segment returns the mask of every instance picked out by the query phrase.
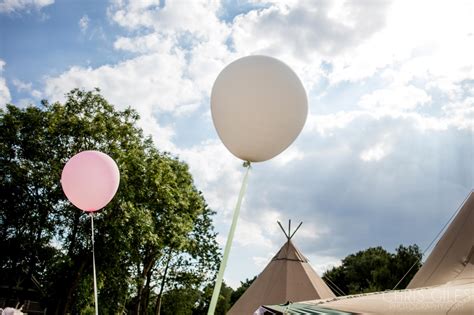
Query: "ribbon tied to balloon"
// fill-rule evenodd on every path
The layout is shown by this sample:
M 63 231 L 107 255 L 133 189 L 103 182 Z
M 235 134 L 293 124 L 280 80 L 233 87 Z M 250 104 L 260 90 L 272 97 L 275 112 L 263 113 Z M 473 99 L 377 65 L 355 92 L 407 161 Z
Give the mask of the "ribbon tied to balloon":
M 239 214 L 240 208 L 247 184 L 247 180 L 251 162 L 260 162 L 268 160 L 278 155 L 291 145 L 301 131 L 307 118 L 308 104 L 306 93 L 301 81 L 292 69 L 280 60 L 267 56 L 255 55 L 241 58 L 231 63 L 222 70 L 216 79 L 211 92 L 211 111 L 213 122 L 219 137 L 228 150 L 234 155 L 245 162 L 246 171 L 235 209 L 232 222 L 210 305 L 208 314 L 213 315 L 215 310 Z
M 61 186 L 68 200 L 78 208 L 86 212 L 90 213 L 91 221 L 91 234 L 93 261 L 93 270 L 94 290 L 95 312 L 98 315 L 98 310 L 97 287 L 95 262 L 94 241 L 94 228 L 93 213 L 105 207 L 112 199 L 118 190 L 120 179 L 120 174 L 117 165 L 113 159 L 106 154 L 98 151 L 82 151 L 71 158 L 66 164 L 63 169 L 61 177 Z

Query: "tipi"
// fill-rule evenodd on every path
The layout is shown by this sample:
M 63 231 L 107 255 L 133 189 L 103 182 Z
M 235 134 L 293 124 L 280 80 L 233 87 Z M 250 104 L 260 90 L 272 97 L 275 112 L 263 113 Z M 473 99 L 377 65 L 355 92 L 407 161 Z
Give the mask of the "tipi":
M 335 297 L 334 293 L 329 288 L 311 267 L 308 261 L 296 247 L 291 240 L 298 229 L 301 225 L 291 234 L 291 220 L 288 233 L 286 233 L 280 223 L 278 222 L 288 240 L 282 247 L 252 284 L 232 307 L 227 314 L 232 315 L 243 315 L 252 314 L 257 310 L 260 305 L 269 304 L 278 304 L 290 301 L 294 302 L 315 299 L 323 299 Z
M 426 261 L 408 285 L 408 289 L 378 292 L 340 297 L 329 300 L 318 300 L 280 305 L 262 306 L 257 314 L 383 314 L 398 315 L 402 314 L 419 315 L 455 315 L 474 315 L 474 189 L 464 202 L 446 231 L 437 244 Z

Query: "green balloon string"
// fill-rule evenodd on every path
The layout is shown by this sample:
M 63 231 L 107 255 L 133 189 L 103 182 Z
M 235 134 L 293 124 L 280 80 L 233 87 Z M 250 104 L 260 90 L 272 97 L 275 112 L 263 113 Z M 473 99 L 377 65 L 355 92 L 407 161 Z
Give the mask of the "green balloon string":
M 214 288 L 212 297 L 210 305 L 208 311 L 208 315 L 214 315 L 215 310 L 220 292 L 224 274 L 228 259 L 232 243 L 234 236 L 237 223 L 240 211 L 242 201 L 247 187 L 248 176 L 251 166 L 251 162 L 247 161 L 242 165 L 247 169 L 244 177 L 238 198 L 236 206 L 234 211 L 232 223 L 229 232 L 225 248 L 224 253 L 220 266 L 218 274 Z

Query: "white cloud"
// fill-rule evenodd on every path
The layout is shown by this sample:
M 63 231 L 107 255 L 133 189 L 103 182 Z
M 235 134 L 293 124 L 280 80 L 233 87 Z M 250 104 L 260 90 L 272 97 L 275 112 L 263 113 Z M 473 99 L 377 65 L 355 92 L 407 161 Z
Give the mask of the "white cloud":
M 19 108 L 27 108 L 25 107 L 33 106 L 37 103 L 34 99 L 30 98 L 22 98 L 15 102 L 15 106 L 17 106 Z
M 44 7 L 53 4 L 55 0 L 2 0 L 0 3 L 0 13 L 8 13 L 24 11 L 28 11 L 32 9 L 39 10 Z
M 254 215 L 252 220 L 248 221 L 243 218 L 240 218 L 239 223 L 236 230 L 236 236 L 235 234 L 234 244 L 239 245 L 243 247 L 257 247 L 262 249 L 271 250 L 274 246 L 270 238 L 265 235 L 265 231 L 268 227 L 268 222 L 261 223 L 258 215 Z M 258 211 L 260 210 L 254 209 L 252 211 Z
M 446 114 L 451 124 L 452 125 L 457 127 L 461 129 L 466 129 L 474 131 L 474 93 L 472 95 L 459 102 L 454 102 L 444 106 L 442 109 Z
M 169 142 L 172 135 L 171 126 L 153 128 L 159 123 L 156 114 L 161 113 L 172 113 L 176 111 L 187 111 L 196 109 L 195 104 L 199 104 L 202 97 L 202 91 L 195 88 L 193 82 L 185 76 L 186 62 L 183 55 L 179 52 L 174 54 L 163 54 L 157 53 L 141 56 L 113 65 L 105 65 L 95 69 L 75 66 L 57 77 L 50 77 L 46 79 L 45 95 L 56 100 L 62 100 L 65 93 L 74 88 L 92 89 L 96 87 L 100 88 L 104 96 L 113 104 L 121 108 L 132 106 L 147 122 L 143 121 L 142 125 L 146 134 L 152 134 L 156 143 L 161 144 L 166 148 L 172 148 Z
M 354 120 L 362 116 L 367 115 L 367 113 L 360 111 L 339 111 L 339 112 L 328 114 L 315 115 L 310 113 L 308 117 L 304 132 L 311 132 L 316 131 L 322 136 L 331 136 L 334 129 L 340 129 L 344 128 Z
M 440 108 L 440 114 L 436 116 L 431 116 L 424 113 L 418 113 L 414 111 L 406 112 L 400 111 L 396 108 L 389 107 L 385 109 L 376 108 L 373 110 L 369 108 L 361 110 L 341 111 L 331 114 L 310 114 L 305 128 L 303 132 L 309 135 L 316 132 L 322 137 L 331 137 L 339 130 L 349 129 L 351 124 L 359 125 L 372 122 L 376 122 L 388 118 L 393 119 L 402 123 L 409 123 L 416 128 L 422 131 L 442 131 L 452 127 L 458 129 L 474 130 L 474 97 L 469 97 L 459 102 L 448 103 Z M 384 151 L 381 147 L 373 152 L 369 155 Z
M 263 270 L 268 264 L 272 258 L 273 257 L 272 254 L 269 253 L 265 256 L 256 256 L 252 257 L 252 259 L 255 265 L 258 270 Z
M 304 222 L 304 227 L 301 227 L 295 235 L 297 235 L 297 238 L 303 241 L 308 242 L 315 241 L 318 239 L 320 239 L 326 235 L 330 234 L 330 228 L 321 224 L 318 225 L 314 222 L 308 221 L 310 222 Z M 292 230 L 293 234 L 294 230 Z
M 256 52 L 275 54 L 282 52 L 290 54 L 307 62 L 317 57 L 322 58 L 337 55 L 352 47 L 360 44 L 383 25 L 387 2 L 377 2 L 370 5 L 361 5 L 345 1 L 343 5 L 337 5 L 329 1 L 295 1 L 284 5 L 275 4 L 266 9 L 254 10 L 235 18 L 232 29 L 233 40 L 236 50 L 243 51 L 247 53 Z M 371 15 L 371 19 L 366 19 L 367 15 Z
M 375 110 L 379 112 L 391 112 L 410 111 L 414 110 L 419 106 L 427 104 L 431 101 L 431 97 L 424 90 L 417 88 L 412 85 L 407 86 L 390 86 L 386 88 L 373 91 L 370 93 L 363 96 L 359 101 L 358 105 L 365 109 L 371 110 Z
M 226 43 L 230 35 L 231 29 L 225 22 L 218 20 L 217 15 L 221 5 L 217 2 L 199 1 L 188 2 L 178 1 L 164 3 L 163 7 L 159 7 L 159 1 L 142 1 L 138 2 L 128 1 L 115 2 L 109 9 L 109 17 L 117 24 L 131 30 L 142 30 L 136 35 L 118 38 L 114 43 L 114 49 L 128 51 L 141 54 L 147 54 L 159 52 L 169 54 L 184 53 L 186 57 L 186 71 L 182 73 L 189 78 L 195 85 L 196 90 L 208 93 L 214 80 L 221 69 L 232 60 L 236 58 L 235 54 L 231 53 Z
M 176 152 L 177 148 L 172 139 L 175 135 L 175 131 L 172 125 L 163 126 L 151 112 L 147 112 L 151 109 L 147 108 L 141 108 L 136 106 L 132 106 L 139 112 L 141 118 L 138 122 L 138 126 L 144 131 L 145 135 L 151 135 L 152 138 L 155 144 L 160 150 L 170 152 Z
M 128 37 L 119 37 L 114 43 L 114 48 L 118 50 L 122 50 L 127 51 L 138 53 L 161 52 L 165 53 L 170 52 L 173 46 L 176 45 L 176 39 L 170 37 L 164 36 L 158 33 L 152 33 L 147 35 L 130 38 Z
M 11 95 L 5 79 L 3 76 L 4 66 L 7 64 L 1 58 L 0 61 L 0 108 L 6 107 L 4 106 L 11 101 Z
M 42 94 L 39 90 L 35 89 L 32 87 L 32 83 L 30 82 L 27 83 L 17 79 L 14 79 L 12 82 L 18 92 L 24 92 L 28 93 L 35 99 L 37 99 L 41 98 Z M 34 100 L 30 99 L 27 99 L 28 104 L 29 103 L 34 103 Z M 25 98 L 22 103 L 25 104 L 26 100 Z
M 128 29 L 133 30 L 144 28 L 169 34 L 173 34 L 181 32 L 189 32 L 199 37 L 203 40 L 215 34 L 217 29 L 225 28 L 225 24 L 219 21 L 216 14 L 220 7 L 220 3 L 216 1 L 197 0 L 195 1 L 169 1 L 165 2 L 164 6 L 160 8 L 160 1 L 148 0 L 150 1 L 116 1 L 108 10 L 110 18 L 121 26 Z
M 82 33 L 85 33 L 87 30 L 89 25 L 89 21 L 90 21 L 88 16 L 87 15 L 83 15 L 80 19 L 78 23 L 80 29 Z
M 218 210 L 223 220 L 230 222 L 231 217 L 239 190 L 243 179 L 243 168 L 238 166 L 242 164 L 229 153 L 221 142 L 216 140 L 209 140 L 198 144 L 189 148 L 179 149 L 175 150 L 179 157 L 188 163 L 198 188 L 206 193 L 206 200 L 213 209 Z
M 275 164 L 276 164 L 277 167 L 282 167 L 288 164 L 288 163 L 296 161 L 301 160 L 304 158 L 304 152 L 298 149 L 297 146 L 293 145 L 288 148 L 280 154 L 270 161 Z
M 427 2 L 423 1 L 394 1 L 388 13 L 385 25 L 368 40 L 357 47 L 331 60 L 334 68 L 329 78 L 333 84 L 346 80 L 355 81 L 366 79 L 380 70 L 389 69 L 396 84 L 404 85 L 415 79 L 422 79 L 431 81 L 448 92 L 458 80 L 473 76 L 473 70 L 471 57 L 474 53 L 472 13 L 474 9 L 474 3 L 467 1 L 458 1 L 449 3 L 442 1 Z
M 6 104 L 10 102 L 11 102 L 11 97 L 10 92 L 7 86 L 5 79 L 2 77 L 0 77 L 0 107 L 5 107 Z
M 458 129 L 448 125 L 444 130 L 420 130 L 413 116 L 390 117 L 386 116 L 375 119 L 368 115 L 358 117 L 344 128 L 335 128 L 330 138 L 316 138 L 312 141 L 308 141 L 309 134 L 302 137 L 307 141 L 300 141 L 301 148 L 305 153 L 305 157 L 290 167 L 281 168 L 269 167 L 265 173 L 260 175 L 256 186 L 250 191 L 252 207 L 258 207 L 261 199 L 269 202 L 268 206 L 283 209 L 282 213 L 304 221 L 303 227 L 309 223 L 318 224 L 306 230 L 312 232 L 319 232 L 322 226 L 328 229 L 326 233 L 304 239 L 302 234 L 297 232 L 304 255 L 327 255 L 340 259 L 354 251 L 381 244 L 390 250 L 400 243 L 406 244 L 417 243 L 423 247 L 424 235 L 428 235 L 457 205 L 455 200 L 459 197 L 463 198 L 474 182 L 472 159 L 473 154 L 472 131 Z M 430 224 L 425 221 L 425 229 L 418 231 L 410 230 L 430 212 Z M 403 235 L 392 226 L 396 220 L 410 235 L 394 238 L 393 235 Z M 414 209 L 418 218 L 412 221 Z M 443 194 L 432 199 L 439 191 Z M 348 234 L 346 228 L 353 231 Z
M 270 252 L 275 254 L 277 249 L 281 246 L 280 242 L 284 239 L 283 234 L 276 221 L 283 221 L 283 216 L 282 211 L 269 207 L 262 207 L 248 206 L 252 202 L 247 200 L 243 207 L 242 211 L 236 231 L 235 244 L 242 249 L 257 249 L 262 252 Z
M 382 142 L 375 145 L 361 152 L 360 157 L 362 160 L 367 162 L 374 161 L 379 161 L 385 157 L 389 154 L 389 148 L 386 144 Z
M 27 83 L 20 81 L 22 80 L 14 79 L 12 82 L 14 86 L 15 86 L 17 90 L 21 92 L 29 91 L 32 89 L 32 85 L 31 83 Z
M 324 274 L 324 272 L 331 269 L 331 268 L 340 266 L 342 263 L 341 259 L 337 257 L 330 256 L 316 255 L 311 255 L 307 256 L 307 260 L 308 259 L 310 264 L 320 277 Z

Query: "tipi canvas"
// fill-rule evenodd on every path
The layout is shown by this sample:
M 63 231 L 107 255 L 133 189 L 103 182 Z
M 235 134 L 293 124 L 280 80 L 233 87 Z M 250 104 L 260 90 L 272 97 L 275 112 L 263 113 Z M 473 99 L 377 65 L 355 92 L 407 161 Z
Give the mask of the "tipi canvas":
M 289 301 L 293 302 L 316 299 L 323 299 L 335 297 L 334 293 L 330 289 L 311 267 L 308 261 L 296 247 L 291 240 L 292 235 L 284 233 L 287 237 L 287 241 L 282 247 L 252 284 L 232 307 L 227 314 L 232 315 L 239 315 L 252 314 L 257 310 L 260 305 L 269 304 L 280 304 Z

